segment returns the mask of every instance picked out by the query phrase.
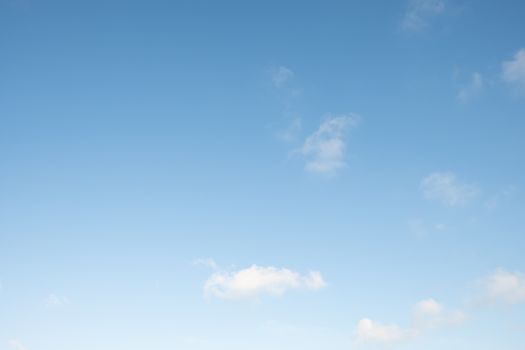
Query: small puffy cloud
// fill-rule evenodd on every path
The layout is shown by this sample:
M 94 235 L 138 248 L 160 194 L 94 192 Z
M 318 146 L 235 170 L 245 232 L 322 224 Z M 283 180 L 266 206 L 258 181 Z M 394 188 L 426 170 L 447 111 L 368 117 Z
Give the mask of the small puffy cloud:
M 8 342 L 9 347 L 14 350 L 27 350 L 27 348 L 20 342 L 16 340 L 12 340 Z
M 385 325 L 371 320 L 367 318 L 361 319 L 358 323 L 355 333 L 355 338 L 358 343 L 368 342 L 369 343 L 379 343 L 388 344 L 408 340 L 422 335 L 426 332 L 438 328 L 458 325 L 464 322 L 466 318 L 462 311 L 448 310 L 442 305 L 433 299 L 427 299 L 419 302 L 414 306 L 413 317 L 413 326 L 405 328 L 395 325 Z
M 503 80 L 509 83 L 518 85 L 525 89 L 525 49 L 521 48 L 514 56 L 512 60 L 506 61 L 502 63 L 502 76 Z
M 441 14 L 445 11 L 445 2 L 442 0 L 410 0 L 408 3 L 408 8 L 404 17 L 401 23 L 401 28 L 408 31 L 419 31 L 424 29 L 428 26 L 430 21 L 432 18 Z
M 427 176 L 421 181 L 420 188 L 426 198 L 439 201 L 448 206 L 464 206 L 478 194 L 478 190 L 476 186 L 459 182 L 455 174 L 451 172 L 436 172 Z
M 499 270 L 491 275 L 482 279 L 480 283 L 482 291 L 481 299 L 483 302 L 494 303 L 512 304 L 525 303 L 525 275 L 518 272 L 510 272 L 503 270 Z
M 293 78 L 294 74 L 290 69 L 284 66 L 279 66 L 273 71 L 272 78 L 273 85 L 277 88 L 281 88 L 283 87 Z
M 359 320 L 355 333 L 356 341 L 359 343 L 379 343 L 388 344 L 403 341 L 414 337 L 417 335 L 417 331 L 413 329 L 404 329 L 396 325 L 384 325 L 367 318 Z
M 457 96 L 458 100 L 464 103 L 466 103 L 470 101 L 479 95 L 483 90 L 484 85 L 483 78 L 481 74 L 477 72 L 472 74 L 471 80 L 465 87 L 461 88 Z
M 54 294 L 50 294 L 45 300 L 45 303 L 47 307 L 53 308 L 65 306 L 69 304 L 69 300 L 67 298 L 58 296 Z
M 253 265 L 247 268 L 232 272 L 217 271 L 211 275 L 205 283 L 204 288 L 205 295 L 225 299 L 232 299 L 255 298 L 262 295 L 280 296 L 289 290 L 296 289 L 317 290 L 323 288 L 326 284 L 320 272 L 312 271 L 307 275 L 302 275 L 294 271 L 285 268 L 267 267 Z
M 447 326 L 452 326 L 461 324 L 465 321 L 466 317 L 463 312 L 455 310 L 447 310 L 439 303 L 433 299 L 426 299 L 417 303 L 414 309 L 414 322 L 417 328 L 420 329 L 437 328 Z
M 319 126 L 318 130 L 306 138 L 301 148 L 295 151 L 304 156 L 307 161 L 305 166 L 306 170 L 314 173 L 328 174 L 332 174 L 346 165 L 345 161 L 346 145 L 345 137 L 347 129 L 358 124 L 360 117 L 354 114 L 346 114 L 344 115 L 330 116 Z

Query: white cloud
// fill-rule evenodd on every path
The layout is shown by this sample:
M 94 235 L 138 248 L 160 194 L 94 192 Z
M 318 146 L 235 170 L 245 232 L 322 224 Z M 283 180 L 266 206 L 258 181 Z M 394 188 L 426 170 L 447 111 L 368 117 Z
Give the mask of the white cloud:
M 416 314 L 422 315 L 426 316 L 427 315 L 435 316 L 441 314 L 443 311 L 443 306 L 439 303 L 433 299 L 425 299 L 427 300 L 423 300 L 416 304 L 415 310 Z
M 480 73 L 476 72 L 472 74 L 471 82 L 470 80 L 469 84 L 461 88 L 457 96 L 458 100 L 464 103 L 468 102 L 478 96 L 482 92 L 484 85 L 483 77 Z
M 54 294 L 50 294 L 45 300 L 45 302 L 46 306 L 52 308 L 57 307 L 61 307 L 66 305 L 69 304 L 69 300 L 67 298 L 58 296 Z
M 502 63 L 502 77 L 506 82 L 519 85 L 525 89 L 525 49 L 522 48 L 515 54 L 512 60 L 506 61 Z
M 419 329 L 435 328 L 447 326 L 452 326 L 461 324 L 467 319 L 463 312 L 455 310 L 447 310 L 439 303 L 433 299 L 426 299 L 417 303 L 414 309 L 414 320 L 415 326 Z
M 296 272 L 285 268 L 267 267 L 253 265 L 249 267 L 235 272 L 229 272 L 219 271 L 212 274 L 205 283 L 204 288 L 205 295 L 226 299 L 232 299 L 253 298 L 265 294 L 275 296 L 283 295 L 287 291 L 293 289 L 302 289 L 315 290 L 323 288 L 326 285 L 320 272 L 312 271 L 307 275 L 303 276 Z
M 414 337 L 417 335 L 417 331 L 413 329 L 404 329 L 396 325 L 384 325 L 367 318 L 359 320 L 355 334 L 356 340 L 360 343 L 381 343 L 386 344 L 400 342 Z
M 361 118 L 354 114 L 346 114 L 344 115 L 330 116 L 319 126 L 318 130 L 306 138 L 301 148 L 295 151 L 301 154 L 307 159 L 305 170 L 316 173 L 332 174 L 346 165 L 345 160 L 346 145 L 345 138 L 345 131 L 350 127 L 356 126 Z
M 405 30 L 412 31 L 419 31 L 425 28 L 429 25 L 429 21 L 434 17 L 441 14 L 445 11 L 445 2 L 442 0 L 410 0 L 408 4 L 408 8 L 404 18 L 401 23 L 401 28 Z
M 8 342 L 8 343 L 10 347 L 11 348 L 15 350 L 27 350 L 27 349 L 23 344 L 16 340 L 12 340 Z
M 478 190 L 476 186 L 459 182 L 455 174 L 451 172 L 436 172 L 425 177 L 422 181 L 420 187 L 426 198 L 439 201 L 448 206 L 464 206 L 478 194 Z
M 294 74 L 290 69 L 284 66 L 278 66 L 274 71 L 272 75 L 272 79 L 273 83 L 276 88 L 281 88 L 283 87 L 293 78 Z
M 427 299 L 419 302 L 414 306 L 413 317 L 413 326 L 405 328 L 395 325 L 385 325 L 371 320 L 367 318 L 361 319 L 358 323 L 355 333 L 356 342 L 385 343 L 383 344 L 394 343 L 411 339 L 422 335 L 429 330 L 449 326 L 453 326 L 458 325 L 464 322 L 466 318 L 463 312 L 455 310 L 447 310 L 439 303 L 433 299 Z
M 516 304 L 525 302 L 525 275 L 517 272 L 512 273 L 504 270 L 499 270 L 481 281 L 482 295 L 481 299 L 483 302 L 511 304 Z

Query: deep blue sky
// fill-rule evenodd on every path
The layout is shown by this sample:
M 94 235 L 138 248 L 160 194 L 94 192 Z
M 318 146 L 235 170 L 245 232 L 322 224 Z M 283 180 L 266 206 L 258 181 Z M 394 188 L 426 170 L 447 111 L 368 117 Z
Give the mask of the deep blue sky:
M 525 162 L 525 4 L 521 1 L 414 0 L 400 1 L 70 1 L 0 0 L 0 349 L 30 350 L 153 349 L 394 349 L 520 350 L 525 342 Z

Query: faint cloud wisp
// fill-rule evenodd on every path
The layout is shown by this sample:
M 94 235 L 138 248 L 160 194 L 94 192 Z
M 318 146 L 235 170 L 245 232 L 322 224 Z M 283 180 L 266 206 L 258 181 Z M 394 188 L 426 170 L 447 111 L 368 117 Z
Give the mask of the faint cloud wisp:
M 420 188 L 426 198 L 431 200 L 435 200 L 452 207 L 465 205 L 478 195 L 479 191 L 477 187 L 471 184 L 460 183 L 455 174 L 451 172 L 436 172 L 427 176 L 421 181 Z
M 472 74 L 471 81 L 458 92 L 457 99 L 461 102 L 466 103 L 470 101 L 476 97 L 480 95 L 483 90 L 484 84 L 483 78 L 481 74 L 477 72 Z
M 330 116 L 319 126 L 318 130 L 306 138 L 301 148 L 293 152 L 303 155 L 306 159 L 305 169 L 310 172 L 325 174 L 333 174 L 345 166 L 346 140 L 346 132 L 348 128 L 354 127 L 360 122 L 360 117 L 354 114 L 346 114 L 344 115 Z
M 523 48 L 518 50 L 512 59 L 508 61 L 502 62 L 502 79 L 506 82 L 517 86 L 525 90 L 525 49 Z
M 418 333 L 412 329 L 404 329 L 396 325 L 385 325 L 366 318 L 359 320 L 355 333 L 356 343 L 377 343 L 388 344 L 400 342 L 415 337 Z
M 276 88 L 282 88 L 292 79 L 294 75 L 293 71 L 288 68 L 284 66 L 278 66 L 273 72 L 272 76 L 272 80 L 273 84 Z
M 441 14 L 445 11 L 445 2 L 442 0 L 410 0 L 408 4 L 408 9 L 401 23 L 401 29 L 409 31 L 420 31 L 426 28 L 432 18 Z
M 52 308 L 62 307 L 67 305 L 70 303 L 67 297 L 61 297 L 54 294 L 50 294 L 45 300 L 45 303 L 47 307 Z
M 20 342 L 16 340 L 12 340 L 8 342 L 8 343 L 11 349 L 16 350 L 27 350 L 27 348 Z

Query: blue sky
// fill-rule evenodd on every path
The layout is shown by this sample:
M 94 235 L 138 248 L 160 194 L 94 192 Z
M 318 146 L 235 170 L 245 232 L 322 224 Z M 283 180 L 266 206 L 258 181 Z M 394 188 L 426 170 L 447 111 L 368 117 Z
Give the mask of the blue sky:
M 525 341 L 525 165 L 523 155 L 525 147 L 525 4 L 520 1 L 417 0 L 397 1 L 70 1 L 0 0 L 0 350 L 156 349 L 160 350 L 375 349 L 521 350 Z

